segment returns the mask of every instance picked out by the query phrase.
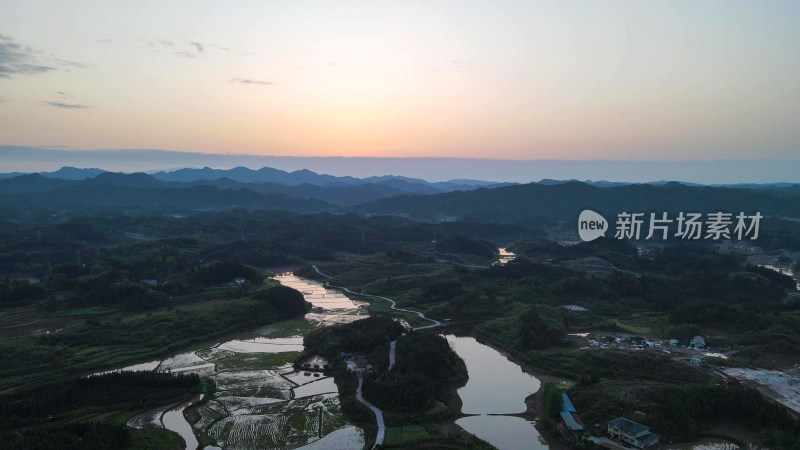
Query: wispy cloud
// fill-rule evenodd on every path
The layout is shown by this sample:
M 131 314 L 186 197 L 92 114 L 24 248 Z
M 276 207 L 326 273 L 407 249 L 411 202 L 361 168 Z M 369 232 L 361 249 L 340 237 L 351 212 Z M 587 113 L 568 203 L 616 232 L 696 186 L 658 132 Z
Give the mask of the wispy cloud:
M 267 81 L 255 80 L 251 79 L 235 78 L 228 81 L 231 83 L 241 84 L 256 85 L 273 85 L 277 83 Z
M 174 45 L 172 41 L 161 39 L 157 39 L 159 40 L 154 40 L 146 41 L 145 44 L 147 47 L 155 51 L 159 51 L 170 48 Z
M 209 51 L 225 51 L 229 52 L 232 50 L 228 47 L 210 43 L 194 41 L 178 42 L 166 39 L 157 39 L 145 41 L 144 45 L 151 50 L 157 53 L 170 52 L 174 55 L 183 58 L 195 58 L 209 53 Z
M 54 67 L 40 63 L 37 58 L 37 52 L 30 48 L 16 43 L 11 37 L 5 36 L 0 34 L 0 78 L 10 78 L 16 75 L 31 75 L 43 73 L 56 70 Z
M 56 63 L 56 64 L 64 67 L 81 68 L 88 68 L 89 66 L 88 64 L 71 61 L 66 60 L 59 58 L 55 58 L 55 57 L 51 59 Z
M 75 104 L 71 104 L 59 102 L 49 101 L 42 101 L 41 104 L 66 109 L 86 109 L 91 107 L 87 105 Z

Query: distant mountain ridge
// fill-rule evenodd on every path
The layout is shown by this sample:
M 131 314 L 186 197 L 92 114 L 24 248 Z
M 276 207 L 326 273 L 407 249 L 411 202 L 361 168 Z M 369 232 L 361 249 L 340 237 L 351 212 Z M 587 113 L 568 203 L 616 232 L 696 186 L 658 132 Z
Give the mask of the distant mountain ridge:
M 144 173 L 126 173 L 103 172 L 94 177 L 77 180 L 50 178 L 40 174 L 29 174 L 0 180 L 0 207 L 16 208 L 83 209 L 126 208 L 139 209 L 222 209 L 229 208 L 282 209 L 301 212 L 353 212 L 383 215 L 401 215 L 420 220 L 433 221 L 464 219 L 513 224 L 531 224 L 544 218 L 557 221 L 573 220 L 581 209 L 592 209 L 604 214 L 616 214 L 620 212 L 675 212 L 744 211 L 750 214 L 760 210 L 763 214 L 800 218 L 800 184 L 736 187 L 693 186 L 674 182 L 639 184 L 545 180 L 541 182 L 517 185 L 473 184 L 467 189 L 444 192 L 436 190 L 437 183 L 421 183 L 402 177 L 372 177 L 364 179 L 322 176 L 309 171 L 287 172 L 265 169 L 259 172 L 286 181 L 289 176 L 308 181 L 337 180 L 320 185 L 311 183 L 285 184 L 274 182 L 244 182 L 226 177 L 213 180 L 165 181 Z M 253 177 L 255 171 L 245 168 L 222 172 L 227 174 Z M 79 177 L 84 169 L 62 170 L 64 176 Z M 218 175 L 211 168 L 198 173 Z M 455 181 L 451 186 L 465 186 Z
M 430 182 L 423 179 L 392 175 L 373 176 L 362 178 L 321 174 L 305 169 L 289 172 L 268 167 L 255 170 L 245 167 L 237 167 L 230 169 L 216 169 L 205 167 L 200 169 L 186 168 L 170 171 L 153 172 L 148 175 L 161 181 L 189 183 L 196 182 L 225 180 L 246 184 L 270 184 L 288 186 L 314 185 L 319 187 L 369 185 L 382 185 L 391 187 L 403 193 L 431 194 L 476 189 L 482 187 L 498 187 L 515 185 L 520 183 L 494 182 L 470 179 L 457 179 L 441 182 Z M 78 181 L 96 177 L 108 171 L 97 168 L 78 168 L 65 166 L 56 171 L 39 173 L 43 178 Z M 704 186 L 749 189 L 778 190 L 790 192 L 800 192 L 800 183 L 751 183 L 729 184 L 704 184 L 685 182 L 676 182 L 688 186 Z M 579 182 L 598 187 L 614 187 L 635 184 L 661 185 L 675 181 L 662 180 L 640 183 L 618 181 L 566 179 L 562 180 L 545 178 L 533 184 L 554 185 Z M 0 180 L 9 179 L 30 174 L 18 172 L 0 173 Z
M 645 184 L 630 184 L 606 187 L 600 187 L 580 182 L 567 182 L 551 184 L 534 183 L 495 188 L 452 192 L 429 196 L 409 195 L 382 199 L 355 207 L 359 213 L 403 215 L 418 220 L 435 221 L 471 218 L 477 221 L 488 221 L 517 224 L 523 224 L 546 218 L 564 221 L 575 220 L 582 209 L 591 209 L 611 217 L 622 212 L 670 212 L 707 212 L 718 211 L 755 213 L 800 218 L 800 193 L 783 190 L 752 189 L 725 187 L 693 186 L 672 182 L 657 185 Z

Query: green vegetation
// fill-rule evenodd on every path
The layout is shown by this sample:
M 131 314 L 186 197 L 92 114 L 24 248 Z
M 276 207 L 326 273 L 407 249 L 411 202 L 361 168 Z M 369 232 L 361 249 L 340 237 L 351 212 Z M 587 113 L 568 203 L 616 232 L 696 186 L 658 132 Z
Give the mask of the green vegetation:
M 670 437 L 685 440 L 694 440 L 703 428 L 721 421 L 730 421 L 749 430 L 757 432 L 762 442 L 770 448 L 791 449 L 800 447 L 800 422 L 782 407 L 765 399 L 758 391 L 749 388 L 733 387 L 693 387 L 677 387 L 660 390 L 653 393 L 652 398 L 657 406 L 655 415 L 648 421 Z
M 0 388 L 7 388 L 26 383 L 46 382 L 59 376 L 85 373 L 105 367 L 122 365 L 133 361 L 164 356 L 227 334 L 251 329 L 304 313 L 309 306 L 298 292 L 279 286 L 273 286 L 257 292 L 253 298 L 241 298 L 200 305 L 196 308 L 177 309 L 131 315 L 115 319 L 91 317 L 81 324 L 76 324 L 59 332 L 42 335 L 37 338 L 22 336 L 0 340 L 0 355 L 6 363 L 0 369 Z
M 399 337 L 405 331 L 401 325 L 387 316 L 374 316 L 358 320 L 348 324 L 342 324 L 318 329 L 304 337 L 304 349 L 303 356 L 298 359 L 298 363 L 313 355 L 319 355 L 331 360 L 341 359 L 340 353 L 354 353 L 368 355 L 372 354 L 376 349 L 381 350 L 385 349 L 387 368 L 388 366 L 388 350 L 389 342 Z
M 453 399 L 453 386 L 459 387 L 467 382 L 467 372 L 464 363 L 450 347 L 447 341 L 442 336 L 420 332 L 411 332 L 397 339 L 396 350 L 396 364 L 391 371 L 384 372 L 374 371 L 365 378 L 363 390 L 365 396 L 378 407 L 389 410 L 405 412 L 424 411 L 433 408 L 438 401 L 448 405 Z
M 563 407 L 563 396 L 562 398 L 563 391 L 554 384 L 552 383 L 546 383 L 542 386 L 543 394 L 543 403 L 544 407 L 543 409 L 542 420 L 546 420 L 557 419 Z
M 3 418 L 0 428 L 0 448 L 39 449 L 102 449 L 141 448 L 164 449 L 175 448 L 178 443 L 184 444 L 178 436 L 165 430 L 153 431 L 131 431 L 123 423 L 134 414 L 166 403 L 181 401 L 201 390 L 200 378 L 195 375 L 176 375 L 148 372 L 119 372 L 87 377 L 70 379 L 23 389 L 0 395 L 0 414 Z
M 428 439 L 430 436 L 426 429 L 420 425 L 408 425 L 410 426 L 389 427 L 386 429 L 385 442 L 386 446 L 390 446 L 394 444 L 408 443 L 425 439 Z
M 397 449 L 414 450 L 418 449 L 439 450 L 495 450 L 494 446 L 472 435 L 444 434 L 438 430 L 411 425 L 404 427 L 392 427 L 387 429 L 387 436 L 384 445 L 378 448 L 385 449 Z
M 302 315 L 308 308 L 301 294 L 264 278 L 267 267 L 305 266 L 296 273 L 315 278 L 311 263 L 334 277 L 331 283 L 369 294 L 386 295 L 437 320 L 451 319 L 447 329 L 476 336 L 504 349 L 532 368 L 574 380 L 577 384 L 568 391 L 585 423 L 597 423 L 640 410 L 671 435 L 682 424 L 657 405 L 658 393 L 681 388 L 709 389 L 717 381 L 702 371 L 653 352 L 579 350 L 569 333 L 592 332 L 599 341 L 605 333 L 626 332 L 685 342 L 699 333 L 713 347 L 736 346 L 738 354 L 727 363 L 766 366 L 800 355 L 800 301 L 785 296 L 794 281 L 774 271 L 749 264 L 744 253 L 719 253 L 707 242 L 671 244 L 641 252 L 628 242 L 608 238 L 566 247 L 546 238 L 542 228 L 563 237 L 574 231 L 572 210 L 564 195 L 585 195 L 610 209 L 622 200 L 605 197 L 611 191 L 570 184 L 552 188 L 512 187 L 506 193 L 523 195 L 525 201 L 497 202 L 491 190 L 450 194 L 447 206 L 423 205 L 428 199 L 406 198 L 411 216 L 432 216 L 448 210 L 468 220 L 422 223 L 395 216 L 231 210 L 167 214 L 36 209 L 12 210 L 0 225 L 0 395 L 17 395 L 77 376 L 175 353 L 223 336 Z M 439 337 L 421 332 L 404 333 L 399 318 L 413 325 L 429 324 L 410 314 L 390 310 L 384 300 L 364 298 L 377 316 L 350 324 L 318 329 L 308 334 L 304 353 L 221 355 L 215 362 L 222 368 L 255 368 L 324 355 L 341 393 L 341 410 L 369 430 L 374 416 L 353 398 L 359 378 L 347 371 L 342 354 L 363 356 L 374 369 L 364 375 L 364 396 L 377 405 L 398 415 L 386 444 L 395 448 L 481 448 L 477 441 L 444 435 L 430 424 L 448 417 L 458 403 L 453 390 L 464 381 L 463 364 Z M 70 433 L 91 443 L 91 434 L 114 433 L 90 422 L 119 423 L 148 401 L 141 404 L 68 404 L 54 416 L 84 426 L 65 432 L 58 423 L 41 435 L 42 443 Z M 797 223 L 771 219 L 763 223 L 763 246 L 792 248 L 800 233 Z M 635 186 L 617 190 L 634 207 L 654 195 L 673 201 L 697 190 L 671 185 L 663 187 Z M 796 198 L 738 190 L 744 200 L 765 203 L 763 208 L 788 214 L 796 209 Z M 621 270 L 608 273 L 581 273 L 577 263 L 588 257 L 600 257 Z M 508 246 L 520 256 L 512 262 L 483 269 L 466 266 L 489 265 L 495 258 L 495 243 Z M 156 441 L 158 432 L 138 433 L 130 432 L 127 441 L 146 448 Z M 792 441 L 794 435 L 768 431 L 761 439 L 778 447 Z M 545 410 L 555 410 L 559 390 L 544 386 Z M 389 344 L 397 339 L 397 365 L 388 372 Z M 709 424 L 694 418 L 688 433 L 697 437 Z M 45 427 L 30 430 L 12 429 L 13 439 L 34 442 L 23 435 Z M 530 192 L 558 194 L 536 198 L 539 206 L 530 208 Z M 718 190 L 712 199 L 729 201 L 731 190 Z M 259 194 L 240 204 L 253 206 L 264 199 Z M 588 311 L 565 310 L 566 305 L 580 305 Z M 210 200 L 230 201 L 230 192 Z M 313 205 L 302 202 L 291 207 L 302 210 Z M 247 283 L 231 283 L 241 276 Z M 379 211 L 384 203 L 369 206 Z
M 183 439 L 177 434 L 166 429 L 150 428 L 144 429 L 131 429 L 129 442 L 127 448 L 134 450 L 184 450 L 186 445 Z
M 234 369 L 241 371 L 248 370 L 259 370 L 268 367 L 277 367 L 285 364 L 294 362 L 299 356 L 301 352 L 281 352 L 279 353 L 234 353 L 221 356 L 213 359 L 218 371 Z
M 100 450 L 111 450 L 128 448 L 131 437 L 131 432 L 125 425 L 104 423 L 70 423 L 56 426 L 45 426 L 34 429 L 28 429 L 11 433 L 0 434 L 0 448 L 12 450 L 81 450 L 85 449 Z M 131 446 L 130 448 L 140 448 Z
M 126 372 L 125 371 L 71 379 L 19 390 L 0 396 L 0 411 L 4 418 L 0 429 L 18 428 L 46 416 L 58 416 L 70 411 L 93 408 L 106 405 L 133 404 L 179 398 L 183 395 L 200 392 L 200 378 L 196 375 L 175 375 L 152 372 Z

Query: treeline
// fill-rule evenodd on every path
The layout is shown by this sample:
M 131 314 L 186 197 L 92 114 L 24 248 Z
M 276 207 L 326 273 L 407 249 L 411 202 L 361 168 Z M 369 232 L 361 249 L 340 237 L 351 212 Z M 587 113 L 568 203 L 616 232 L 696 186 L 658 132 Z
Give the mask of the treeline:
M 609 237 L 602 237 L 593 241 L 580 243 L 576 245 L 563 246 L 552 240 L 542 238 L 514 243 L 510 249 L 517 254 L 537 259 L 553 259 L 557 261 L 563 261 L 596 256 L 607 260 L 618 267 L 628 269 L 632 267 L 637 253 L 636 247 L 626 240 L 613 239 Z
M 372 316 L 367 318 L 358 320 L 348 324 L 340 324 L 315 330 L 304 337 L 304 352 L 299 361 L 309 356 L 320 355 L 330 360 L 337 356 L 341 352 L 365 354 L 369 354 L 377 347 L 388 346 L 389 342 L 399 337 L 404 331 L 403 326 L 389 317 L 383 316 Z
M 653 401 L 658 405 L 656 413 L 652 419 L 652 425 L 661 432 L 682 439 L 693 439 L 706 427 L 712 425 L 712 421 L 729 420 L 747 429 L 757 432 L 761 441 L 770 448 L 787 450 L 800 448 L 800 422 L 788 412 L 784 407 L 766 399 L 756 389 L 746 388 L 718 386 L 714 387 L 675 387 L 657 391 L 652 394 Z
M 303 296 L 299 291 L 282 285 L 277 285 L 266 289 L 258 291 L 252 294 L 253 298 L 267 304 L 272 308 L 286 315 L 291 316 L 298 315 L 310 311 L 312 306 Z
M 73 423 L 45 426 L 10 432 L 0 433 L 0 448 L 7 450 L 117 450 L 126 448 L 130 440 L 130 429 L 123 424 L 90 422 L 92 423 Z
M 363 389 L 365 396 L 377 406 L 394 411 L 423 411 L 430 408 L 438 400 L 448 403 L 451 393 L 450 385 L 460 386 L 467 382 L 467 371 L 463 360 L 453 351 L 443 336 L 418 332 L 411 332 L 397 339 L 396 348 L 396 363 L 392 370 L 384 373 L 377 373 L 365 378 Z
M 17 306 L 37 300 L 45 299 L 48 294 L 47 290 L 43 289 L 40 285 L 31 283 L 27 280 L 4 280 L 0 279 L 0 307 L 13 306 Z
M 792 277 L 768 268 L 756 265 L 748 264 L 745 270 L 758 274 L 778 284 L 786 289 L 792 290 L 796 290 L 796 283 Z
M 459 236 L 455 236 L 438 242 L 433 246 L 438 252 L 449 253 L 464 254 L 477 256 L 489 259 L 494 257 L 497 253 L 497 249 L 495 245 L 490 242 L 479 240 L 474 240 Z
M 265 278 L 263 274 L 252 268 L 237 262 L 215 261 L 197 268 L 193 275 L 194 279 L 206 286 L 212 286 L 230 282 L 237 278 L 242 277 L 252 284 L 260 285 Z
M 539 349 L 551 347 L 558 344 L 565 331 L 563 322 L 559 323 L 543 318 L 539 311 L 540 306 L 533 305 L 525 312 L 519 316 L 519 339 L 518 346 L 519 350 Z
M 50 298 L 48 306 L 52 309 L 64 307 L 114 306 L 130 310 L 148 310 L 169 305 L 170 296 L 187 294 L 232 281 L 243 276 L 251 285 L 259 286 L 265 277 L 260 271 L 237 262 L 216 261 L 195 267 L 170 256 L 165 264 L 177 266 L 175 270 L 165 270 L 160 273 L 173 273 L 168 278 L 156 278 L 154 283 L 148 284 L 134 274 L 144 272 L 135 268 L 135 264 L 119 255 L 112 255 L 110 259 L 97 262 L 90 267 L 68 264 L 54 266 L 49 280 L 40 285 L 31 285 L 26 281 L 5 281 L 0 284 L 0 291 L 8 294 L 1 297 L 1 303 L 21 304 L 28 300 Z M 61 300 L 55 300 L 54 293 L 63 293 Z M 160 264 L 163 260 L 159 254 L 154 265 Z
M 0 429 L 14 429 L 39 418 L 56 415 L 65 411 L 81 407 L 133 403 L 143 403 L 149 401 L 171 399 L 190 393 L 200 392 L 200 377 L 194 374 L 173 374 L 142 371 L 138 372 L 116 372 L 86 377 L 74 378 L 16 390 L 0 395 L 0 415 L 3 419 L 0 423 Z
M 188 314 L 177 310 L 159 316 L 158 320 L 152 320 L 146 316 L 126 321 L 89 319 L 84 324 L 66 329 L 60 332 L 43 335 L 37 338 L 38 343 L 54 346 L 61 345 L 77 346 L 86 345 L 129 345 L 159 349 L 164 353 L 178 349 L 183 346 L 204 341 L 222 334 L 248 329 L 303 314 L 309 307 L 300 293 L 290 288 L 280 287 L 273 287 L 253 294 L 254 301 L 246 298 L 229 301 L 236 302 L 237 307 L 215 306 Z M 218 314 L 223 309 L 225 314 Z

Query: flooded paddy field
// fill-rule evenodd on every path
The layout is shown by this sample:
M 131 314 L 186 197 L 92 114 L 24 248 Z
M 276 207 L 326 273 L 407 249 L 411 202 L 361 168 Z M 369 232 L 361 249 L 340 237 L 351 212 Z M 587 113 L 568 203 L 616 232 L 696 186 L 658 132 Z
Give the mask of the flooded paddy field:
M 196 373 L 213 381 L 217 389 L 205 398 L 196 398 L 182 405 L 170 405 L 138 415 L 130 420 L 128 425 L 136 428 L 163 427 L 180 434 L 187 443 L 187 450 L 203 443 L 208 449 L 271 448 L 289 449 L 340 448 L 362 448 L 365 442 L 364 431 L 348 423 L 340 409 L 338 391 L 333 379 L 317 372 L 304 370 L 296 371 L 291 364 L 303 351 L 303 335 L 315 328 L 336 323 L 347 323 L 367 316 L 365 303 L 355 302 L 339 292 L 328 289 L 319 283 L 301 279 L 289 273 L 275 277 L 280 283 L 300 291 L 313 307 L 304 320 L 268 325 L 242 338 L 229 340 L 210 347 L 174 355 L 167 358 L 126 367 L 118 370 L 147 370 Z M 322 366 L 326 361 L 311 361 Z
M 728 375 L 740 380 L 744 380 L 755 383 L 764 394 L 789 408 L 796 414 L 800 414 L 800 366 L 795 366 L 794 368 L 785 372 L 762 369 L 738 368 L 727 368 L 723 371 Z

